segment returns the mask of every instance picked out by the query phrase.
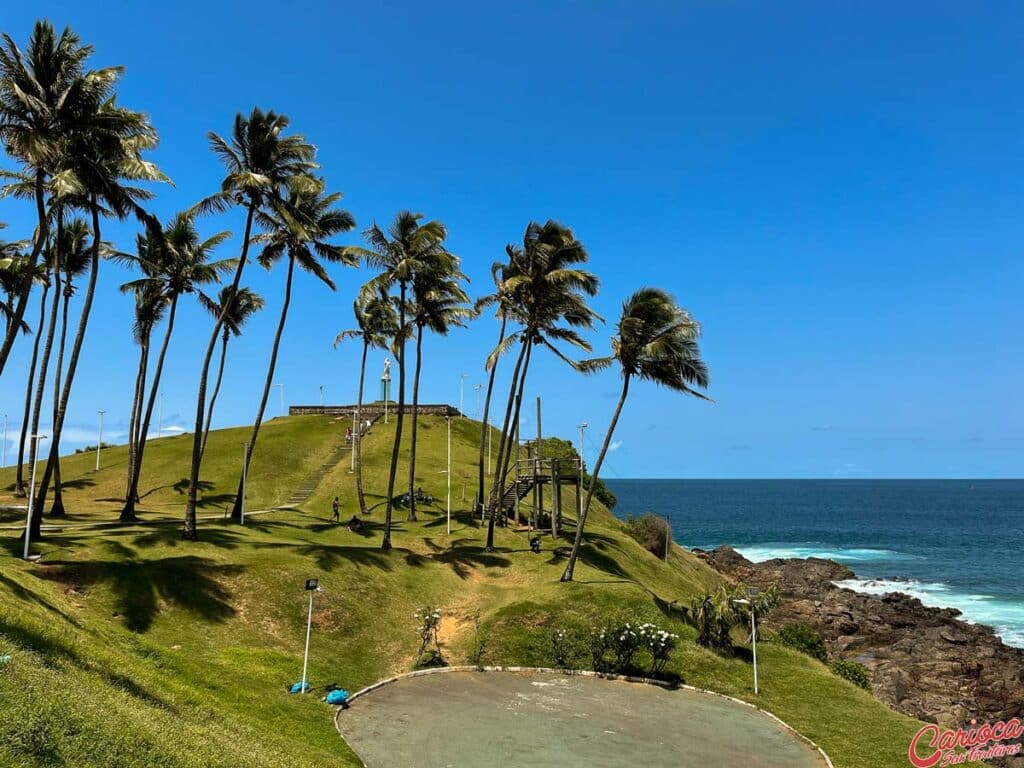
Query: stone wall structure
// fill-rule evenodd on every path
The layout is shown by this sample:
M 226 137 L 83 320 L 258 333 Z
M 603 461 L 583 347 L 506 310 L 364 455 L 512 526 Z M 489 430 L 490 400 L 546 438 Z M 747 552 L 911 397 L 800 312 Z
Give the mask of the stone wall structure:
M 317 415 L 344 416 L 351 417 L 357 408 L 355 404 L 348 405 L 295 405 L 289 406 L 289 415 Z M 456 417 L 460 415 L 458 409 L 446 404 L 419 404 L 416 408 L 420 415 L 432 415 Z M 384 402 L 363 403 L 361 407 L 361 414 L 364 419 L 373 419 L 384 414 Z M 397 404 L 389 401 L 387 408 L 389 415 L 397 415 L 398 408 Z M 413 412 L 413 407 L 410 403 L 406 403 L 402 411 L 407 415 Z

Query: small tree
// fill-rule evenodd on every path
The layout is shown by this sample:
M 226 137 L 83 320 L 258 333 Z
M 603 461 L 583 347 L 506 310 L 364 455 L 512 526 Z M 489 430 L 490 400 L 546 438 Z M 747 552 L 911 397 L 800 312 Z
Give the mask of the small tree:
M 438 637 L 442 615 L 441 609 L 428 605 L 416 611 L 414 615 L 418 622 L 417 631 L 421 641 L 417 657 L 417 666 L 443 666 L 444 662 Z

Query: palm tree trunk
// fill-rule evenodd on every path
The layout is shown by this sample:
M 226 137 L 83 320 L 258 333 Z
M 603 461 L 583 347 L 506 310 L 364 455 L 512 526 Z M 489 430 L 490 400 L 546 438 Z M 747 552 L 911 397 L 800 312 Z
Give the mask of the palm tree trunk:
M 32 515 L 32 537 L 37 540 L 40 535 L 41 515 L 59 451 L 60 438 L 77 367 L 83 344 L 94 298 L 100 260 L 101 237 L 98 204 L 94 193 L 91 198 L 93 239 L 89 280 L 74 341 L 55 423 L 50 448 L 50 458 L 44 471 L 40 486 L 38 500 Z
M 411 440 L 409 455 L 409 509 L 407 520 L 413 522 L 417 520 L 415 509 L 415 474 L 416 446 L 418 419 L 418 390 L 420 378 L 422 357 L 421 350 L 423 331 L 422 325 L 417 325 L 416 356 L 412 394 L 412 408 L 410 436 Z
M 524 336 L 511 381 L 501 434 L 499 438 L 499 444 L 496 467 L 500 468 L 508 440 L 508 431 L 516 393 L 518 381 L 528 345 L 527 336 Z M 500 501 L 501 492 L 498 488 L 496 475 L 492 480 L 492 487 L 491 496 L 488 501 L 488 530 L 485 548 L 489 551 L 494 549 L 494 526 L 497 515 L 497 506 Z
M 49 284 L 48 280 L 43 286 L 40 299 L 39 312 L 39 320 L 37 325 L 30 364 L 25 396 L 25 403 L 20 433 L 14 495 L 19 498 L 26 495 L 23 473 L 25 453 L 25 446 L 28 434 L 31 415 L 32 395 L 40 343 L 44 331 L 46 314 L 46 300 L 49 289 Z
M 564 572 L 560 580 L 564 582 L 572 581 L 574 568 L 578 556 L 585 524 L 601 467 L 607 452 L 629 390 L 630 374 L 624 372 L 623 386 L 621 394 L 592 473 L 586 498 L 582 507 L 582 511 L 577 523 L 573 546 Z M 581 493 L 581 485 L 577 484 L 577 493 Z M 578 481 L 582 484 L 582 472 Z
M 68 324 L 68 316 L 71 293 L 71 279 L 69 274 L 65 280 L 63 292 L 63 301 L 60 337 L 55 367 L 53 401 L 53 418 L 56 423 L 59 398 Z M 54 503 L 50 511 L 51 516 L 60 517 L 65 515 L 61 489 L 60 462 L 58 452 L 54 470 Z M 62 229 L 60 216 L 58 212 L 58 240 Z
M 35 185 L 35 197 L 38 221 L 36 236 L 29 259 L 27 267 L 27 275 L 34 273 L 42 248 L 49 235 L 49 221 L 45 207 L 44 198 L 44 174 L 41 170 L 36 172 Z M 32 285 L 32 281 L 27 281 L 13 314 L 11 325 L 6 331 L 3 343 L 0 347 L 0 375 L 2 375 L 25 313 Z
M 62 282 L 60 276 L 60 260 L 59 247 L 55 247 L 53 271 L 54 279 L 53 295 L 51 303 L 49 321 L 36 388 L 30 433 L 29 460 L 29 475 L 39 459 L 37 455 L 39 441 L 31 438 L 39 433 L 39 427 L 43 398 L 46 386 L 50 358 L 52 353 L 53 342 L 58 322 L 58 315 L 62 290 Z
M 482 425 L 478 459 L 478 505 L 477 512 L 482 514 L 484 507 L 485 479 L 484 461 L 485 453 L 485 447 L 488 436 L 489 426 L 489 409 L 497 370 L 498 360 L 496 358 L 489 374 L 488 384 L 482 417 Z M 503 312 L 499 336 L 498 347 L 504 341 L 507 319 Z
M 405 321 L 406 285 L 404 281 L 400 283 L 398 345 L 399 385 L 396 427 L 389 474 L 389 478 L 386 502 L 385 527 L 381 548 L 385 550 L 391 550 L 391 530 L 394 490 L 403 426 L 404 415 L 405 375 Z
M 126 502 L 130 498 L 132 479 L 135 465 L 138 446 L 138 426 L 141 416 L 142 403 L 147 375 L 150 336 L 148 328 L 144 337 L 140 341 L 139 361 L 129 423 L 128 440 L 128 456 L 125 495 Z
M 295 262 L 294 256 L 289 256 L 284 299 L 280 316 L 274 339 L 263 392 L 250 439 L 245 448 L 244 457 L 244 464 L 240 477 L 237 492 L 231 514 L 232 521 L 240 522 L 241 514 L 244 489 L 243 482 L 248 472 L 252 454 L 254 450 L 271 388 L 281 340 L 286 322 L 291 297 Z
M 221 352 L 219 361 L 217 377 L 207 410 L 206 423 L 204 428 L 200 452 L 201 457 L 205 452 L 208 435 L 211 427 L 214 408 L 220 389 L 225 366 L 227 348 L 230 332 L 228 329 L 224 329 L 222 335 Z
M 231 308 L 229 300 L 224 305 L 213 329 L 201 369 L 197 399 L 197 406 L 188 492 L 182 536 L 183 540 L 198 541 L 196 514 L 200 466 L 202 459 L 202 440 L 205 417 L 206 391 L 209 367 L 215 347 L 226 317 Z M 255 205 L 249 204 L 240 257 L 228 296 L 236 296 L 243 270 L 247 260 Z
M 364 339 L 357 400 L 356 413 L 357 429 L 354 435 L 355 467 L 357 492 L 360 514 L 365 515 L 367 511 L 363 487 L 362 478 L 361 444 L 363 428 L 361 417 L 361 408 L 363 397 L 365 374 L 369 344 L 364 335 Z
M 135 505 L 138 498 L 138 488 L 141 471 L 152 415 L 158 395 L 163 366 L 170 339 L 173 332 L 178 297 L 176 293 L 172 298 L 169 310 L 167 326 L 155 367 L 149 396 L 139 432 L 139 442 L 131 480 L 125 506 L 122 511 L 120 519 L 124 521 L 136 520 Z
M 528 370 L 532 357 L 533 344 L 530 344 L 525 357 L 522 370 L 520 374 L 518 390 L 515 400 L 515 408 L 512 423 L 510 427 L 509 440 L 506 444 L 506 449 L 500 475 L 499 493 L 503 493 L 508 476 L 512 455 L 512 443 L 516 440 L 515 435 L 519 434 L 519 427 L 523 396 Z M 501 520 L 507 520 L 508 515 L 503 515 Z

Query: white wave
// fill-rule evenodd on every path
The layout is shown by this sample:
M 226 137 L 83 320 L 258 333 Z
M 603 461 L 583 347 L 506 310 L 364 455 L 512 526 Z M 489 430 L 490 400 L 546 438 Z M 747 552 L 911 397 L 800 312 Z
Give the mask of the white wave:
M 892 550 L 865 548 L 836 548 L 807 546 L 769 545 L 752 545 L 744 547 L 737 547 L 736 551 L 752 562 L 759 562 L 779 558 L 815 558 L 830 559 L 840 562 L 864 562 L 878 560 L 906 559 L 910 556 Z
M 957 592 L 943 582 L 923 582 L 916 580 L 855 578 L 833 582 L 836 586 L 867 594 L 877 595 L 898 592 L 917 598 L 926 606 L 944 608 L 954 608 L 961 611 L 963 619 L 970 623 L 982 624 L 992 627 L 1007 645 L 1024 648 L 1024 603 L 1005 601 L 986 595 Z

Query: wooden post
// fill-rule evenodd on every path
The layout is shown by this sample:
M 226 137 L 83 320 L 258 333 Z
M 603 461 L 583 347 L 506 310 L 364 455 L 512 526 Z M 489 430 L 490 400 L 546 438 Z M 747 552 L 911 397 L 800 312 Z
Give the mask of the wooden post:
M 553 537 L 557 537 L 560 522 L 562 497 L 561 488 L 560 466 L 558 459 L 552 459 L 552 482 L 553 486 L 552 493 L 552 525 L 551 532 Z

